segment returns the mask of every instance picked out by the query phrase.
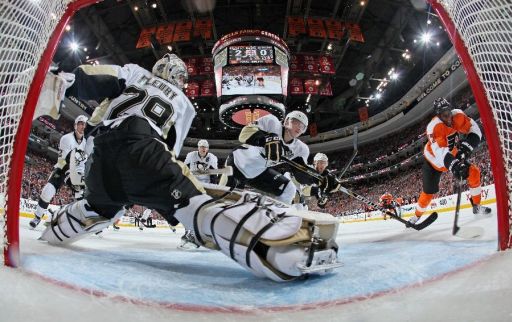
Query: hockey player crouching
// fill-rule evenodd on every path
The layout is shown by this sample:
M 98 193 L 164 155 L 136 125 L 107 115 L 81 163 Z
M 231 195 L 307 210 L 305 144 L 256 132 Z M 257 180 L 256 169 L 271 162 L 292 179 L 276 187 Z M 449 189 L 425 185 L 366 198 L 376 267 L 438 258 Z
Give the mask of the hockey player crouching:
M 328 200 L 327 196 L 324 193 L 321 186 L 317 184 L 313 185 L 307 185 L 302 188 L 302 192 L 304 196 L 313 196 L 317 198 L 317 206 L 320 208 L 325 208 Z M 329 159 L 326 154 L 322 153 L 316 153 L 313 159 L 313 167 L 317 172 L 325 177 L 332 176 L 327 168 Z
M 415 224 L 426 210 L 435 194 L 439 191 L 439 184 L 442 173 L 451 171 L 457 180 L 467 180 L 471 195 L 470 199 L 474 214 L 489 214 L 491 209 L 481 205 L 481 193 L 480 170 L 475 164 L 470 164 L 468 160 L 475 148 L 479 145 L 482 135 L 477 123 L 469 117 L 460 109 L 453 109 L 450 103 L 445 98 L 438 98 L 433 103 L 436 116 L 428 123 L 426 132 L 428 141 L 424 149 L 424 162 L 422 167 L 423 179 L 423 190 L 419 197 L 414 216 L 409 219 L 410 223 Z M 459 143 L 459 148 L 455 147 L 460 133 L 467 137 Z
M 74 131 L 66 134 L 61 137 L 59 144 L 59 153 L 57 162 L 51 175 L 48 181 L 42 190 L 39 198 L 35 213 L 35 218 L 31 220 L 29 224 L 32 229 L 36 228 L 45 212 L 46 212 L 51 201 L 57 192 L 63 184 L 67 184 L 73 192 L 75 200 L 79 200 L 83 198 L 84 188 L 84 183 L 83 178 L 85 170 L 85 163 L 87 159 L 86 151 L 86 141 L 84 138 L 84 133 L 88 120 L 86 116 L 80 115 L 74 120 Z
M 292 111 L 286 115 L 283 123 L 279 122 L 276 116 L 272 115 L 263 116 L 255 122 L 244 127 L 239 136 L 239 140 L 243 145 L 233 151 L 227 158 L 226 165 L 233 167 L 233 175 L 227 181 L 226 186 L 242 188 L 247 184 L 274 197 L 274 198 L 287 204 L 291 204 L 296 194 L 296 187 L 287 173 L 283 174 L 272 167 L 281 163 L 283 156 L 307 168 L 307 161 L 309 154 L 309 149 L 307 145 L 297 138 L 306 131 L 308 120 L 306 115 L 299 111 Z M 328 173 L 320 186 L 323 193 L 328 194 L 337 190 L 337 185 L 334 175 Z M 292 168 L 290 172 L 300 184 L 319 184 L 317 180 L 299 170 Z
M 399 217 L 401 217 L 401 209 L 400 207 L 403 202 L 403 198 L 398 198 L 395 200 L 391 194 L 387 192 L 386 191 L 379 199 L 379 206 L 390 211 L 397 215 Z M 383 212 L 383 219 L 387 221 L 387 212 Z
M 207 194 L 203 187 L 184 164 L 176 159 L 195 115 L 194 107 L 182 91 L 183 86 L 187 79 L 187 67 L 176 55 L 167 54 L 158 61 L 150 72 L 137 65 L 113 66 L 80 66 L 75 72 L 75 82 L 68 89 L 81 99 L 94 99 L 99 102 L 105 97 L 110 98 L 108 105 L 102 107 L 103 125 L 110 127 L 95 137 L 89 170 L 85 177 L 86 189 L 85 199 L 71 203 L 61 208 L 40 238 L 56 245 L 67 244 L 105 228 L 124 214 L 124 206 L 134 204 L 157 210 L 172 226 L 181 221 L 185 229 L 193 230 L 198 243 L 206 247 L 219 250 L 255 275 L 278 281 L 289 281 L 311 273 L 325 273 L 340 265 L 337 261 L 337 246 L 335 240 L 337 234 L 338 220 L 327 214 L 308 212 L 300 212 L 257 194 L 233 191 L 226 198 L 216 199 L 226 195 L 227 190 L 217 186 L 210 187 Z M 276 156 L 279 140 L 268 140 L 268 156 Z M 289 118 L 289 122 L 295 123 L 292 129 L 294 138 L 304 132 L 304 126 Z

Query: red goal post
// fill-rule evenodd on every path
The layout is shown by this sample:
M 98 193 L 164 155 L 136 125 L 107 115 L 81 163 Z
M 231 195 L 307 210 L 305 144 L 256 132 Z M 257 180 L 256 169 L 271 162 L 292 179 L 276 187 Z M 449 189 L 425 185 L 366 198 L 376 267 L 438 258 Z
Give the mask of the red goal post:
M 9 266 L 17 266 L 19 262 L 19 205 L 24 161 L 34 110 L 45 76 L 65 27 L 75 12 L 81 8 L 99 2 L 95 0 L 12 0 L 2 2 L 0 9 L 0 111 L 0 211 L 4 212 L 2 221 L 3 235 L 2 241 L 4 262 Z M 512 23 L 506 13 L 510 14 L 512 7 L 509 0 L 428 0 L 441 19 L 455 46 L 468 76 L 480 113 L 489 147 L 495 182 L 498 208 L 499 249 L 510 248 L 511 201 L 512 165 L 512 74 Z
M 504 250 L 511 247 L 512 201 L 512 26 L 512 3 L 508 0 L 428 0 L 441 20 L 459 56 L 474 95 L 478 108 L 489 150 L 496 192 L 497 205 L 499 250 Z
M 70 19 L 78 9 L 99 1 L 91 0 L 12 0 L 3 2 L 0 6 L 0 163 L 0 210 L 3 214 L 3 219 L 0 223 L 3 227 L 2 245 L 4 250 L 2 254 L 3 260 L 6 265 L 16 267 L 19 263 L 19 204 L 25 155 L 35 107 L 40 93 L 45 76 L 48 70 L 62 34 Z

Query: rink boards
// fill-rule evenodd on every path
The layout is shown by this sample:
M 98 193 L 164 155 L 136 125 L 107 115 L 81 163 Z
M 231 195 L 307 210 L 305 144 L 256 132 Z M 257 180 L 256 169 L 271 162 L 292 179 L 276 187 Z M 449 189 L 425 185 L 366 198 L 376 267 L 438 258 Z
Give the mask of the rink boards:
M 456 198 L 456 194 L 451 195 L 439 198 L 433 199 L 426 214 L 436 211 L 441 214 L 455 210 Z M 379 220 L 384 220 L 381 211 L 370 211 L 341 217 L 340 221 L 344 223 Z M 36 201 L 25 199 L 20 199 L 20 217 L 33 218 L 37 203 Z M 496 203 L 496 197 L 494 184 L 482 187 L 482 204 L 487 205 Z M 416 203 L 412 204 L 401 206 L 402 217 L 409 217 L 414 214 Z M 469 199 L 470 195 L 469 190 L 462 193 L 461 209 L 465 209 L 471 207 L 470 201 Z M 128 226 L 134 226 L 135 217 L 123 216 L 118 226 L 130 227 Z M 165 220 L 153 220 L 153 222 L 156 226 L 156 228 L 169 228 L 169 226 Z M 58 210 L 59 206 L 51 205 L 48 208 L 53 211 Z M 0 214 L 4 210 L 0 208 Z

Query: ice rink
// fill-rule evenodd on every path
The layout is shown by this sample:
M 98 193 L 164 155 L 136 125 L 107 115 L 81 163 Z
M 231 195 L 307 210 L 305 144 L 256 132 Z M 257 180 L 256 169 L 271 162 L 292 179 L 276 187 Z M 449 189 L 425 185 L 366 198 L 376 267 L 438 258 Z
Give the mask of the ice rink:
M 256 278 L 221 253 L 203 249 L 187 251 L 178 248 L 183 230 L 147 229 L 143 231 L 130 227 L 122 227 L 119 231 L 107 230 L 99 236 L 90 236 L 67 248 L 55 248 L 37 240 L 43 229 L 42 225 L 33 231 L 28 229 L 28 219 L 21 218 L 20 228 L 22 256 L 22 269 L 0 268 L 0 321 L 170 321 L 177 318 L 189 321 L 290 321 L 512 321 L 512 309 L 509 304 L 512 293 L 512 278 L 509 272 L 512 262 L 511 252 L 497 253 L 496 215 L 490 218 L 476 217 L 468 210 L 462 210 L 460 226 L 478 226 L 486 229 L 483 237 L 473 240 L 465 240 L 451 236 L 453 212 L 442 213 L 434 224 L 422 231 L 413 231 L 392 220 L 341 224 L 337 241 L 340 247 L 339 257 L 345 266 L 328 275 L 282 284 Z

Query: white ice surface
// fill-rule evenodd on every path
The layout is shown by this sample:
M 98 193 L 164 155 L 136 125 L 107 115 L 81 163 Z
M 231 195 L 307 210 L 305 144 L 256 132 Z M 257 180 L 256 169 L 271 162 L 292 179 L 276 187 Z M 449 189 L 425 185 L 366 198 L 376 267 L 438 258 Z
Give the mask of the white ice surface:
M 511 252 L 502 252 L 487 256 L 475 264 L 463 267 L 456 272 L 445 274 L 440 277 L 419 275 L 418 283 L 411 287 L 407 287 L 366 298 L 351 299 L 348 303 L 298 311 L 290 310 L 275 312 L 254 311 L 247 313 L 189 312 L 152 305 L 140 305 L 121 300 L 113 295 L 100 296 L 60 286 L 47 281 L 35 274 L 26 272 L 34 269 L 30 267 L 23 269 L 0 268 L 0 321 L 153 321 L 216 321 L 261 321 L 265 320 L 284 321 L 512 321 L 512 309 L 510 303 L 512 293 Z M 392 220 L 343 224 L 339 232 L 340 259 L 346 263 L 337 277 L 359 281 L 377 277 L 383 282 L 394 279 L 390 272 L 396 271 L 413 276 L 424 269 L 420 262 L 412 261 L 407 266 L 399 261 L 411 253 L 425 253 L 425 257 L 443 256 L 431 252 L 438 249 L 429 245 L 446 245 L 446 249 L 455 249 L 459 245 L 465 245 L 461 251 L 472 251 L 466 246 L 475 244 L 475 250 L 491 254 L 496 236 L 496 218 L 476 219 L 467 210 L 461 215 L 461 226 L 475 225 L 485 228 L 485 235 L 480 240 L 466 241 L 451 236 L 452 214 L 444 214 L 430 227 L 420 232 L 407 230 L 399 223 Z M 21 218 L 20 228 L 22 255 L 25 259 L 37 258 L 38 254 L 56 259 L 69 257 L 84 252 L 112 252 L 126 249 L 171 252 L 181 256 L 199 259 L 208 252 L 175 252 L 182 232 L 175 234 L 169 231 L 158 229 L 139 231 L 132 228 L 123 228 L 119 231 L 105 231 L 103 238 L 92 236 L 79 242 L 71 249 L 50 247 L 36 240 L 41 231 L 28 231 L 28 220 Z M 114 273 L 124 278 L 124 284 L 139 277 L 129 275 L 131 267 L 127 261 L 126 268 Z M 362 265 L 358 271 L 350 271 L 357 263 L 352 264 L 349 259 L 360 258 Z M 146 284 L 138 285 L 141 289 L 150 290 L 156 286 L 148 278 Z M 360 289 L 365 290 L 370 286 L 358 281 Z M 389 263 L 379 268 L 375 263 Z M 365 252 L 354 254 L 358 249 Z M 364 271 L 365 264 L 371 269 Z M 99 274 L 92 269 L 91 275 Z M 260 296 L 265 297 L 265 292 L 260 292 Z M 311 293 L 320 291 L 312 288 Z M 293 293 L 293 287 L 286 292 Z

